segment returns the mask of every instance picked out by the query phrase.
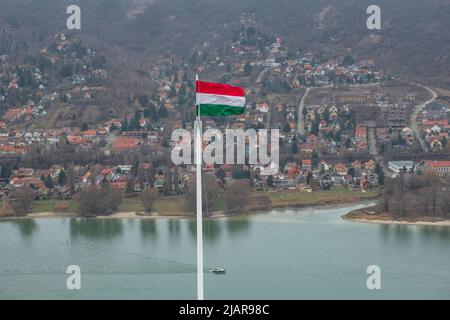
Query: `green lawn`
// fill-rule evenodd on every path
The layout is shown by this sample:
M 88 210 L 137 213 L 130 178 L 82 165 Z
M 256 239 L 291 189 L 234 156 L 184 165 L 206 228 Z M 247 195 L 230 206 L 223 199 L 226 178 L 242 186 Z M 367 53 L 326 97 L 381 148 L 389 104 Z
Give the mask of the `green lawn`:
M 290 191 L 284 192 L 272 192 L 264 193 L 272 200 L 272 204 L 276 205 L 279 204 L 285 204 L 289 203 L 296 204 L 312 205 L 317 204 L 338 201 L 345 201 L 362 199 L 372 197 L 378 196 L 378 189 L 372 189 L 366 192 L 356 191 L 350 191 L 343 187 L 336 187 L 330 191 L 318 191 L 309 193 L 307 192 Z
M 154 210 L 164 215 L 176 215 L 189 213 L 189 211 L 185 209 L 186 205 L 185 202 L 185 198 L 182 196 L 175 196 L 171 197 L 162 197 L 156 201 Z M 45 200 L 35 201 L 33 209 L 33 213 L 55 212 L 55 205 L 61 203 L 69 203 L 69 208 L 68 212 L 76 212 L 76 204 L 72 201 L 55 200 Z M 134 198 L 124 198 L 118 210 L 120 212 L 140 212 L 144 211 L 141 200 L 138 196 Z
M 69 208 L 67 212 L 72 212 L 72 213 L 76 211 L 76 207 L 74 202 L 73 201 L 65 200 L 56 200 L 53 199 L 49 200 L 45 200 L 37 201 L 34 203 L 33 210 L 34 213 L 53 212 L 55 212 L 55 205 L 58 204 L 64 203 L 69 204 Z
M 186 208 L 186 202 L 184 196 L 170 196 L 168 197 L 161 197 L 155 202 L 154 211 L 158 212 L 159 214 L 168 216 L 173 215 L 183 215 L 191 213 Z M 124 198 L 121 206 L 118 211 L 125 212 L 140 212 L 144 211 L 141 200 L 138 196 L 134 198 Z
M 272 205 L 287 205 L 310 205 L 325 204 L 335 202 L 357 201 L 378 196 L 378 189 L 371 189 L 366 192 L 356 191 L 350 191 L 343 187 L 339 186 L 330 191 L 304 192 L 294 191 L 272 192 L 253 192 L 253 196 L 262 195 L 266 195 L 272 201 Z M 186 200 L 185 196 L 172 196 L 168 197 L 161 197 L 156 201 L 154 210 L 162 215 L 194 215 L 194 212 L 187 209 Z M 69 208 L 67 212 L 76 212 L 76 204 L 72 201 L 52 200 L 35 201 L 33 213 L 51 212 L 55 212 L 55 205 L 62 203 L 69 203 Z M 123 212 L 140 212 L 144 211 L 140 197 L 134 198 L 124 198 L 122 203 L 118 211 Z M 224 210 L 225 206 L 225 200 L 222 193 L 215 200 L 215 206 L 210 211 Z
M 155 204 L 155 211 L 162 215 L 179 215 L 194 214 L 194 212 L 190 212 L 186 207 L 186 201 L 184 196 L 172 196 L 170 197 L 163 197 L 157 200 Z
M 51 212 L 55 212 L 55 205 L 61 203 L 69 203 L 69 208 L 68 212 L 76 212 L 76 205 L 74 201 L 52 200 L 42 200 L 40 201 L 36 201 L 34 205 L 33 211 L 34 213 Z M 124 198 L 122 203 L 118 211 L 125 212 L 132 212 L 143 211 L 142 203 L 139 198 Z
M 123 198 L 122 203 L 119 208 L 118 211 L 121 212 L 139 212 L 144 211 L 140 198 L 136 197 L 134 198 Z

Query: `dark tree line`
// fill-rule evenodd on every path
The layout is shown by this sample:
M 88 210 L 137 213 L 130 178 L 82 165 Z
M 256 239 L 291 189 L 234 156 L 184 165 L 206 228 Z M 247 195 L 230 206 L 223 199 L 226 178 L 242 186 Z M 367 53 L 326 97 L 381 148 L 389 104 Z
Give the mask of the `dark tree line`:
M 83 189 L 74 197 L 77 207 L 77 213 L 83 217 L 93 217 L 103 215 L 112 215 L 119 207 L 123 199 L 122 191 L 113 188 L 106 182 L 98 186 L 89 186 Z
M 426 216 L 448 218 L 450 217 L 450 182 L 432 173 L 428 173 L 419 175 L 410 175 L 405 173 L 394 179 L 386 179 L 384 187 L 382 191 L 382 200 L 383 210 L 397 217 L 409 217 Z

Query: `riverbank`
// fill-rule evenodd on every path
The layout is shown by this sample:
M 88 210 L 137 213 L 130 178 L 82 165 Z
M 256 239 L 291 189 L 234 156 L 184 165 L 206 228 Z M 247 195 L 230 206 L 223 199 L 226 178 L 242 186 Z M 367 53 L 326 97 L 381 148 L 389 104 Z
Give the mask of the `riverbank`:
M 250 204 L 246 207 L 245 211 L 239 215 L 251 214 L 257 212 L 264 212 L 277 209 L 300 208 L 322 206 L 349 204 L 363 201 L 376 199 L 378 196 L 378 189 L 366 191 L 351 191 L 342 187 L 338 187 L 330 191 L 302 192 L 297 191 L 269 192 L 253 192 L 251 198 Z M 139 198 L 124 199 L 119 211 L 109 216 L 99 216 L 94 219 L 179 219 L 195 217 L 194 213 L 186 209 L 186 199 L 182 196 L 174 196 L 170 197 L 163 197 L 157 200 L 155 204 L 155 212 L 150 215 L 145 213 Z M 38 201 L 34 212 L 22 217 L 0 217 L 0 219 L 37 219 L 60 218 L 76 218 L 77 216 L 74 210 L 74 203 L 70 201 L 66 202 L 71 210 L 68 212 L 56 212 L 51 209 L 63 201 L 50 201 Z M 225 208 L 226 205 L 223 198 L 217 198 L 217 206 L 211 214 L 209 218 L 222 218 L 227 216 Z
M 450 227 L 450 220 L 446 220 L 438 217 L 421 216 L 404 218 L 396 217 L 391 214 L 382 211 L 380 205 L 354 210 L 341 217 L 345 220 L 364 223 L 380 224 L 391 225 L 408 225 L 431 226 L 437 226 Z

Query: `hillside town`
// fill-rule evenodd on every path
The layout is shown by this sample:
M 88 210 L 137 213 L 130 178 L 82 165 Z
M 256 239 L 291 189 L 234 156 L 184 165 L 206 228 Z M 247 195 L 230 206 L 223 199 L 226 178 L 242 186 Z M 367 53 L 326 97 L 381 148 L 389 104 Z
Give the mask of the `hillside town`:
M 260 174 L 261 167 L 256 165 L 225 165 L 207 166 L 203 169 L 223 188 L 244 179 L 255 192 L 277 191 L 315 193 L 341 188 L 362 192 L 384 185 L 386 177 L 431 172 L 443 177 L 450 174 L 450 163 L 448 142 L 450 129 L 450 107 L 448 96 L 440 96 L 427 103 L 428 93 L 421 87 L 399 82 L 396 75 L 378 69 L 374 59 L 357 61 L 349 48 L 346 56 L 326 58 L 316 52 L 290 52 L 281 38 L 271 37 L 254 28 L 253 16 L 242 15 L 241 25 L 232 42 L 213 49 L 206 43 L 185 61 L 169 57 L 143 70 L 154 81 L 154 91 L 126 96 L 126 106 L 116 108 L 108 107 L 113 89 L 106 58 L 74 37 L 59 33 L 55 35 L 53 43 L 20 63 L 8 55 L 0 56 L 0 104 L 1 110 L 0 133 L 0 194 L 4 204 L 14 201 L 17 189 L 32 188 L 37 201 L 52 199 L 68 201 L 86 187 L 107 183 L 127 197 L 138 197 L 144 190 L 156 188 L 161 196 L 179 196 L 187 193 L 195 172 L 193 166 L 174 166 L 170 160 L 170 151 L 174 144 L 170 139 L 172 130 L 182 128 L 193 131 L 194 109 L 194 74 L 245 87 L 248 104 L 244 115 L 224 118 L 204 118 L 204 129 L 280 129 L 280 168 L 276 175 L 267 177 Z M 94 105 L 102 114 L 93 114 Z

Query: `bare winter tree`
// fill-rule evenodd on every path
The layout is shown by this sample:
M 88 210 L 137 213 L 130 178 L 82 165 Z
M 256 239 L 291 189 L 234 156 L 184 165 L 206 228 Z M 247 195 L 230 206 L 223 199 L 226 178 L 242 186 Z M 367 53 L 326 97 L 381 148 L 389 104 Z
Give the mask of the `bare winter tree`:
M 246 206 L 249 204 L 250 194 L 250 188 L 248 180 L 237 180 L 226 188 L 225 195 L 225 206 L 227 210 L 227 213 L 232 214 L 240 213 L 244 211 Z
M 24 187 L 16 190 L 15 191 L 12 196 L 11 205 L 14 211 L 15 215 L 19 216 L 23 216 L 31 212 L 33 207 L 36 195 L 36 191 L 28 187 Z
M 220 188 L 217 182 L 215 177 L 210 175 L 205 175 L 203 183 L 203 195 L 202 199 L 203 209 L 204 215 L 209 215 L 215 209 L 216 199 L 220 191 Z M 197 183 L 193 182 L 188 185 L 186 194 L 188 206 L 189 210 L 195 210 L 196 206 L 196 184 Z
M 144 208 L 147 213 L 151 213 L 154 207 L 154 202 L 158 199 L 159 195 L 159 193 L 158 189 L 154 188 L 146 188 L 141 194 L 141 198 Z

